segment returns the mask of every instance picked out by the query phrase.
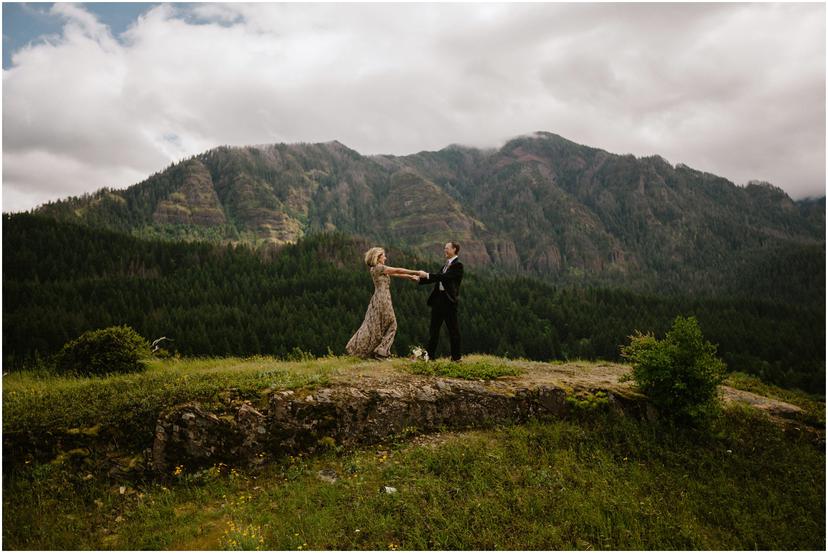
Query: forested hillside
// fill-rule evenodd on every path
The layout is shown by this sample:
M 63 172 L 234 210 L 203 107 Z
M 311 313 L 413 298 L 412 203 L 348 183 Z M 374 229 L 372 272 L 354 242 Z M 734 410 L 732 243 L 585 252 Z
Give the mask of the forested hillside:
M 281 248 L 240 246 L 146 240 L 27 214 L 3 215 L 3 369 L 18 368 L 37 351 L 40 356 L 51 354 L 85 330 L 126 323 L 151 340 L 164 335 L 173 340 L 170 347 L 184 355 L 287 355 L 299 349 L 316 355 L 344 353 L 344 344 L 360 324 L 373 289 L 361 258 L 368 243 L 336 233 L 317 234 Z M 496 277 L 471 269 L 463 283 L 460 315 L 464 351 L 543 360 L 582 358 L 618 359 L 618 348 L 635 329 L 663 333 L 677 314 L 697 316 L 705 336 L 715 343 L 730 369 L 757 374 L 769 382 L 820 392 L 824 387 L 824 299 L 793 303 L 766 294 L 737 298 L 639 293 L 599 287 L 556 286 L 530 278 Z M 425 303 L 429 291 L 410 282 L 394 281 L 392 291 L 399 327 L 394 349 L 400 356 L 427 339 L 429 311 Z M 815 271 L 824 271 L 824 264 L 798 266 L 785 257 L 771 263 L 778 273 L 756 266 L 757 289 L 773 290 L 790 277 L 791 291 L 802 285 L 817 292 Z M 390 264 L 435 270 L 437 266 L 390 247 Z
M 464 258 L 478 268 L 495 274 L 530 275 L 558 284 L 622 286 L 640 291 L 693 294 L 745 291 L 744 281 L 732 281 L 732 275 L 762 271 L 782 251 L 790 263 L 815 268 L 824 263 L 825 200 L 795 202 L 780 189 L 763 182 L 740 187 L 721 177 L 668 162 L 658 156 L 637 158 L 579 145 L 549 132 L 515 138 L 497 150 L 480 150 L 458 146 L 406 156 L 364 156 L 339 143 L 220 147 L 176 164 L 125 190 L 103 190 L 91 195 L 47 204 L 36 211 L 55 218 L 128 233 L 141 237 L 228 242 L 287 244 L 320 232 L 336 231 L 402 247 L 430 259 L 448 238 L 463 243 Z M 808 286 L 786 291 L 800 301 L 809 301 L 818 290 Z

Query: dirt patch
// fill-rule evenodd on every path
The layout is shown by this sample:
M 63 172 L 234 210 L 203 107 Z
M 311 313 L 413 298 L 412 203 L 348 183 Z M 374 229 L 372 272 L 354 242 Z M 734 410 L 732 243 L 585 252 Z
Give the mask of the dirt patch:
M 573 391 L 599 389 L 621 393 L 626 396 L 636 394 L 630 383 L 620 382 L 620 378 L 629 371 L 629 367 L 618 363 L 573 362 L 567 363 L 548 363 L 518 360 L 507 362 L 508 366 L 518 368 L 522 371 L 520 375 L 499 377 L 486 383 L 501 388 L 531 388 L 539 386 L 556 386 Z M 407 359 L 394 359 L 380 362 L 367 361 L 340 372 L 331 378 L 332 383 L 342 384 L 363 385 L 369 387 L 392 385 L 396 383 L 423 385 L 434 381 L 435 377 L 415 375 L 405 372 L 405 364 L 413 362 Z M 487 358 L 480 356 L 467 356 L 463 361 L 472 362 Z
M 788 418 L 799 416 L 804 414 L 804 410 L 797 406 L 782 401 L 769 398 L 750 392 L 733 388 L 728 386 L 721 386 L 723 399 L 726 403 L 733 402 L 740 402 L 765 412 L 775 417 Z

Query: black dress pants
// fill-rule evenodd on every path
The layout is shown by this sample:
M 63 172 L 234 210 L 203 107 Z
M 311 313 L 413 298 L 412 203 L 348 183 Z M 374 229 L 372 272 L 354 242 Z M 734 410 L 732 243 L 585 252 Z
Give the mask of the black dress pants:
M 438 344 L 440 331 L 443 323 L 445 322 L 449 333 L 451 353 L 451 359 L 454 361 L 459 361 L 461 357 L 460 342 L 460 333 L 457 312 L 457 304 L 450 301 L 443 292 L 435 297 L 432 306 L 429 341 L 427 347 L 429 359 L 436 359 L 436 349 Z

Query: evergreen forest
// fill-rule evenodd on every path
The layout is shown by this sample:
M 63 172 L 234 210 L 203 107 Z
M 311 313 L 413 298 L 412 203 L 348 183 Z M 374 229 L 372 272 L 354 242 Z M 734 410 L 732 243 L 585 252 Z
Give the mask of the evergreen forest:
M 281 356 L 343 354 L 345 344 L 361 322 L 374 289 L 361 255 L 373 243 L 339 233 L 318 233 L 282 247 L 150 240 L 30 214 L 3 215 L 3 371 L 39 365 L 83 331 L 121 324 L 130 325 L 149 340 L 167 336 L 166 349 L 183 356 L 272 355 Z M 460 318 L 464 351 L 535 360 L 603 359 L 620 361 L 619 349 L 636 330 L 663 335 L 677 315 L 696 316 L 706 338 L 715 344 L 728 369 L 757 375 L 766 382 L 816 393 L 825 389 L 825 253 L 802 248 L 784 251 L 743 273 L 730 275 L 721 294 L 648 293 L 586 282 L 559 284 L 534 278 L 498 275 L 468 266 L 461 293 Z M 392 293 L 399 328 L 394 347 L 397 355 L 406 356 L 413 346 L 425 344 L 428 334 L 428 288 L 407 281 L 393 280 Z M 438 268 L 406 250 L 388 247 L 389 265 L 434 271 Z M 439 350 L 447 356 L 447 338 Z

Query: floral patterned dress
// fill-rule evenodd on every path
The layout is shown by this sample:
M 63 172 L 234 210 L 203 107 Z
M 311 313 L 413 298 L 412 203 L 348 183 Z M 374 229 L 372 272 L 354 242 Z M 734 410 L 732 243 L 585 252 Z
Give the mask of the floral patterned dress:
M 374 355 L 385 357 L 390 356 L 390 348 L 393 342 L 397 329 L 397 324 L 390 293 L 390 277 L 385 274 L 385 265 L 376 265 L 369 270 L 375 286 L 375 290 L 367 309 L 363 323 L 346 345 L 347 354 L 363 357 L 370 357 Z

